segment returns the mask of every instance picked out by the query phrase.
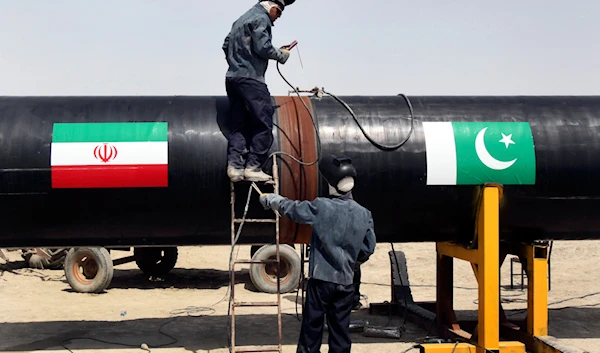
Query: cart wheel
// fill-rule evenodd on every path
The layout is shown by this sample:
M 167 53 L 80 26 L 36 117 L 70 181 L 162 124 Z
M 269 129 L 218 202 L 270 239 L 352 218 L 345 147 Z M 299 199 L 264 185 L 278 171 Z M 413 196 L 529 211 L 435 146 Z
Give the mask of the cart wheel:
M 66 279 L 70 285 L 76 292 L 87 293 L 98 293 L 104 291 L 109 285 L 113 276 L 113 263 L 109 253 L 105 248 L 71 248 L 68 252 L 65 258 L 64 267 Z
M 300 276 L 301 267 L 300 258 L 294 248 L 288 245 L 280 245 L 280 256 L 281 266 L 279 275 L 280 279 L 280 292 L 283 293 L 291 292 L 297 287 Z M 259 291 L 269 293 L 277 293 L 277 264 L 252 264 L 250 267 L 250 277 L 253 284 Z M 257 250 L 252 259 L 253 261 L 276 260 L 276 245 L 266 245 Z
M 144 274 L 149 276 L 164 275 L 171 271 L 175 267 L 178 257 L 178 251 L 176 247 L 145 247 L 143 248 L 134 248 L 134 255 L 136 263 L 139 268 Z

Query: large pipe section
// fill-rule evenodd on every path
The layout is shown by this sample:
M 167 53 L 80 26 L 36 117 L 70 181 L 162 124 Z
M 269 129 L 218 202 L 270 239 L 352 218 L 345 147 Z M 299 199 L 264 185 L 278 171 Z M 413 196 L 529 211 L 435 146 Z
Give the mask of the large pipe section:
M 225 123 L 228 112 L 226 97 L 0 97 L 0 209 L 1 221 L 0 247 L 189 245 L 230 243 L 229 181 L 225 172 L 228 128 Z M 506 181 L 501 208 L 501 238 L 506 239 L 599 239 L 600 179 L 600 97 L 418 97 L 409 97 L 414 109 L 414 128 L 407 142 L 395 151 L 383 151 L 370 144 L 344 107 L 330 97 L 315 99 L 303 98 L 316 120 L 323 154 L 328 153 L 350 156 L 359 172 L 353 197 L 373 212 L 378 242 L 471 240 L 474 232 L 474 220 L 480 188 L 477 182 L 496 177 Z M 365 131 L 378 143 L 391 145 L 407 137 L 412 123 L 406 101 L 401 96 L 341 97 L 354 111 Z M 273 97 L 276 107 L 273 151 L 284 151 L 308 163 L 316 160 L 318 138 L 309 114 L 299 98 Z M 311 199 L 328 191 L 315 165 L 302 167 L 287 156 L 280 156 L 281 193 L 289 197 Z M 284 239 L 297 242 L 308 242 L 311 228 L 284 221 L 282 228 Z M 240 243 L 269 242 L 273 229 L 248 227 Z M 490 125 L 460 125 L 466 122 L 523 122 L 512 133 Z M 240 185 L 236 204 L 244 206 L 248 184 Z M 253 200 L 250 216 L 270 216 Z M 471 153 L 461 146 L 461 134 L 473 137 Z M 511 156 L 502 154 L 530 144 L 530 150 Z M 103 164 L 98 167 L 85 166 L 90 159 Z M 143 122 L 147 125 L 118 125 L 122 122 Z M 136 139 L 150 143 L 130 146 Z M 105 142 L 103 133 L 113 136 Z

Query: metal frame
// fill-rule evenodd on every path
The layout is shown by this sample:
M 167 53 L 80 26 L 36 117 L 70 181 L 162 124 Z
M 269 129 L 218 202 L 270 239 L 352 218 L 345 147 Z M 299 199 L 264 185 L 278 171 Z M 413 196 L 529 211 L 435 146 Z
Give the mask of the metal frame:
M 525 353 L 525 344 L 516 341 L 506 342 L 500 341 L 500 324 L 501 318 L 505 321 L 504 313 L 501 309 L 499 292 L 500 278 L 500 268 L 499 205 L 502 195 L 502 186 L 489 184 L 484 186 L 482 192 L 482 201 L 478 209 L 477 226 L 477 249 L 470 249 L 451 243 L 437 243 L 437 287 L 436 316 L 438 325 L 447 328 L 452 334 L 468 339 L 477 340 L 477 344 L 464 343 L 458 344 L 421 344 L 421 352 L 426 353 L 476 352 Z M 478 282 L 478 318 L 476 334 L 472 335 L 462 330 L 456 318 L 453 307 L 453 261 L 454 257 L 470 262 Z M 543 318 L 540 318 L 539 325 L 543 325 Z
M 437 289 L 435 307 L 438 331 L 442 336 L 459 338 L 474 343 L 444 344 L 420 344 L 422 353 L 498 352 L 503 353 L 521 353 L 526 351 L 536 353 L 558 353 L 570 351 L 570 348 L 559 348 L 554 339 L 548 333 L 549 246 L 547 242 L 531 243 L 500 243 L 499 234 L 499 204 L 502 197 L 502 186 L 487 184 L 483 186 L 482 201 L 478 209 L 477 224 L 476 248 L 468 248 L 452 243 L 437 243 Z M 527 318 L 524 323 L 518 322 L 523 328 L 509 322 L 500 302 L 500 269 L 507 255 L 517 255 L 524 266 L 528 280 Z M 479 304 L 477 322 L 458 322 L 453 307 L 453 258 L 470 262 L 478 282 Z M 475 327 L 473 335 L 463 330 L 461 325 Z M 500 335 L 514 341 L 503 342 L 499 340 Z M 420 307 L 425 307 L 428 303 L 415 303 Z M 410 306 L 407 310 L 414 311 Z
M 250 260 L 241 260 L 233 261 L 230 265 L 230 276 L 231 280 L 230 299 L 231 321 L 231 353 L 237 353 L 262 352 L 278 352 L 282 353 L 282 331 L 281 308 L 281 289 L 280 291 L 281 280 L 279 276 L 281 263 L 280 254 L 280 217 L 279 213 L 275 211 L 275 219 L 238 219 L 235 215 L 235 183 L 231 182 L 230 190 L 231 192 L 231 242 L 232 248 L 235 244 L 236 224 L 247 223 L 275 223 L 275 229 L 276 260 L 264 260 L 260 261 Z M 278 329 L 278 346 L 264 346 L 236 348 L 235 339 L 235 307 L 257 307 L 259 306 L 264 307 L 277 307 Z M 235 302 L 235 266 L 238 264 L 273 264 L 274 262 L 277 266 L 277 302 Z M 273 185 L 274 193 L 279 195 L 279 174 L 276 156 L 273 156 L 273 181 L 264 183 L 267 185 Z M 263 193 L 253 181 L 250 186 L 255 189 L 259 195 Z

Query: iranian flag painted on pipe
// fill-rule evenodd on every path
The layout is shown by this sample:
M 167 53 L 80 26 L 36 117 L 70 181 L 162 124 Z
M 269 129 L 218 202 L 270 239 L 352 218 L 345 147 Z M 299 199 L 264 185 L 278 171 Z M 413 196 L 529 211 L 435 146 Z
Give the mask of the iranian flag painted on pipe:
M 168 187 L 168 126 L 166 122 L 125 122 L 123 123 L 55 123 L 53 129 L 51 153 L 52 188 L 121 188 L 144 187 Z

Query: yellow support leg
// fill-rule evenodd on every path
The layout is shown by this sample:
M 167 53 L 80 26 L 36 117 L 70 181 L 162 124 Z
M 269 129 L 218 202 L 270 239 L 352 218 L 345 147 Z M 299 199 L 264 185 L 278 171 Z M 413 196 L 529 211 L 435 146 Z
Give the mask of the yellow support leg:
M 478 295 L 479 299 L 477 337 L 477 345 L 467 343 L 451 344 L 420 344 L 421 353 L 475 353 L 497 352 L 504 353 L 525 353 L 525 345 L 521 342 L 500 342 L 500 250 L 499 227 L 499 205 L 502 194 L 502 186 L 486 185 L 483 190 L 483 197 L 477 221 L 477 249 L 467 249 L 451 243 L 441 243 L 435 244 L 439 258 L 444 256 L 461 259 L 471 263 L 478 282 Z M 539 313 L 532 321 L 532 327 L 544 324 L 543 313 Z M 438 303 L 438 318 L 443 317 L 443 313 L 439 309 L 450 308 L 454 316 L 451 303 L 445 306 Z M 540 281 L 539 293 L 532 289 L 531 298 L 537 299 L 541 294 L 544 288 Z M 540 264 L 532 262 L 532 270 L 538 270 L 538 266 L 545 266 L 545 262 Z M 542 282 L 546 280 L 545 275 L 535 272 Z M 438 301 L 445 298 L 442 294 L 438 292 Z M 438 277 L 438 286 L 445 284 Z M 537 301 L 538 308 L 545 304 Z
M 499 349 L 499 255 L 499 213 L 500 191 L 499 187 L 485 187 L 483 191 L 483 198 L 478 221 L 478 259 L 479 299 L 478 322 L 478 342 L 480 347 L 477 348 L 477 353 L 487 353 L 483 346 L 488 350 L 495 351 Z
M 548 336 L 548 292 L 547 263 L 547 247 L 532 246 L 527 246 L 527 266 L 528 288 L 528 304 L 527 327 L 527 331 L 530 335 L 537 336 Z
M 442 344 L 421 344 L 422 352 L 431 353 L 475 353 L 475 346 L 467 343 L 446 343 Z M 524 347 L 522 343 L 518 342 L 500 342 L 498 353 L 525 353 Z

